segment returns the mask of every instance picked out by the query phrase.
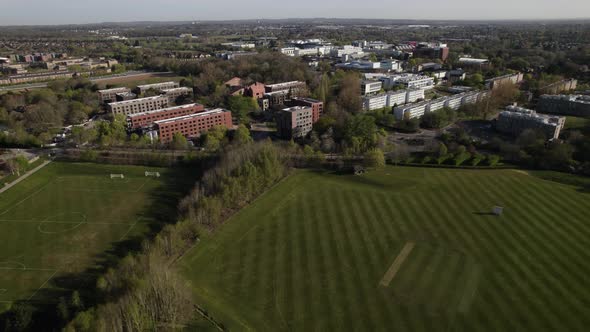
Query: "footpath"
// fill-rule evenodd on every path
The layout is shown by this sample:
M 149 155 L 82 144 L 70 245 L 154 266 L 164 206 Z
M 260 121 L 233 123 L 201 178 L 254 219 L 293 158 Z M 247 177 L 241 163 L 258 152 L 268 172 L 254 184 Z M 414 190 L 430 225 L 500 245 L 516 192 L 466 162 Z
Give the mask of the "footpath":
M 51 160 L 49 160 L 42 163 L 42 164 L 27 172 L 25 174 L 14 181 L 1 188 L 0 189 L 0 194 L 6 191 L 17 184 L 24 180 L 30 176 L 50 163 L 51 163 Z

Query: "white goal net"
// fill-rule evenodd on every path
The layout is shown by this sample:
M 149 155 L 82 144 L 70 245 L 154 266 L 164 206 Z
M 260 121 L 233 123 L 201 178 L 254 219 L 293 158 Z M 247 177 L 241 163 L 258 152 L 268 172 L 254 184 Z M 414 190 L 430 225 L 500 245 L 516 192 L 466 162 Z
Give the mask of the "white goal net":
M 145 174 L 146 177 L 158 177 L 158 178 L 160 177 L 160 173 L 158 172 L 152 172 L 146 171 Z
M 125 179 L 124 174 L 110 174 L 110 177 L 111 179 L 118 178 L 124 179 L 124 177 Z

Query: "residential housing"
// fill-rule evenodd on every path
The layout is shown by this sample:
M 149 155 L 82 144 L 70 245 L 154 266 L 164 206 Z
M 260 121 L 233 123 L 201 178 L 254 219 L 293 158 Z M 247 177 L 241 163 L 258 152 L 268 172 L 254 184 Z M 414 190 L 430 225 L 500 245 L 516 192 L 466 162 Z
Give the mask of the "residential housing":
M 130 92 L 132 91 L 128 88 L 124 87 L 118 87 L 120 88 L 116 88 L 100 90 L 98 92 L 99 99 L 101 103 L 106 104 L 111 102 L 115 102 L 117 100 L 116 96 L 120 93 L 125 93 Z
M 565 117 L 553 116 L 537 114 L 534 110 L 527 109 L 516 106 L 508 106 L 505 111 L 500 113 L 496 122 L 496 129 L 501 132 L 514 136 L 520 135 L 524 130 L 531 129 L 542 132 L 548 139 L 555 139 L 559 137 L 559 135 L 565 124 Z
M 286 106 L 297 106 L 312 107 L 312 121 L 313 123 L 317 122 L 323 113 L 323 102 L 315 99 L 302 97 L 295 97 L 288 101 Z
M 133 130 L 150 127 L 154 122 L 187 115 L 193 114 L 204 111 L 204 105 L 194 103 L 190 104 L 166 108 L 134 114 L 127 116 L 127 122 L 129 130 Z
M 179 88 L 165 89 L 161 90 L 162 93 L 168 97 L 170 103 L 172 103 L 176 101 L 178 97 L 185 96 L 192 96 L 193 92 L 194 91 L 190 88 L 186 87 L 177 87 Z
M 232 128 L 232 120 L 231 111 L 219 108 L 217 109 L 207 110 L 192 114 L 168 119 L 156 121 L 154 123 L 161 142 L 166 143 L 172 141 L 173 137 L 175 133 L 180 133 L 187 138 L 194 138 L 198 137 L 203 133 L 207 131 L 212 127 L 220 125 L 230 129 Z
M 128 115 L 140 113 L 160 109 L 165 108 L 169 106 L 169 98 L 163 95 L 156 96 L 136 99 L 124 101 L 109 103 L 108 106 L 109 111 L 115 114 L 121 114 Z
M 364 95 L 374 94 L 379 92 L 380 91 L 381 91 L 383 85 L 381 81 L 374 81 L 364 80 L 362 81 L 361 82 L 361 94 Z
M 590 95 L 544 95 L 540 97 L 537 107 L 538 112 L 549 113 L 582 117 L 590 117 Z
M 487 87 L 492 90 L 496 89 L 502 85 L 508 83 L 517 84 L 521 83 L 524 79 L 524 75 L 521 72 L 513 74 L 509 74 L 493 78 L 485 81 Z
M 455 110 L 459 109 L 461 106 L 478 102 L 489 96 L 488 91 L 472 91 L 450 96 L 438 98 L 417 103 L 412 103 L 395 107 L 393 112 L 397 120 L 417 118 L 423 116 L 425 113 L 437 111 L 445 107 Z
M 312 130 L 314 121 L 313 120 L 313 111 L 311 107 L 305 106 L 294 106 L 288 108 L 282 109 L 276 116 L 277 132 L 280 137 L 287 139 L 304 137 Z
M 381 109 L 387 107 L 393 107 L 415 102 L 420 99 L 424 99 L 425 95 L 423 89 L 406 89 L 408 90 L 388 91 L 390 92 L 374 95 L 368 95 L 363 98 L 363 110 L 374 110 Z
M 165 82 L 152 84 L 141 85 L 137 86 L 137 87 L 138 94 L 143 94 L 149 90 L 154 90 L 158 92 L 158 93 L 162 91 L 162 90 L 178 88 L 179 86 L 180 85 L 176 82 L 170 81 L 169 82 Z

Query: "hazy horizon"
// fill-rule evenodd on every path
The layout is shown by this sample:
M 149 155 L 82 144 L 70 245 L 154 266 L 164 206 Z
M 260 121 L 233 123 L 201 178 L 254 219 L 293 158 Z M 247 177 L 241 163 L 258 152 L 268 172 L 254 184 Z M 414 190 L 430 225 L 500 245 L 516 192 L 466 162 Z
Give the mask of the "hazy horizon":
M 198 21 L 276 19 L 302 19 L 311 18 L 344 19 L 438 20 L 549 20 L 586 19 L 590 18 L 590 0 L 565 0 L 560 2 L 545 0 L 498 0 L 494 2 L 479 0 L 423 0 L 410 3 L 399 0 L 392 0 L 386 3 L 381 0 L 349 1 L 335 1 L 331 0 L 320 2 L 312 0 L 287 1 L 255 0 L 248 2 L 236 0 L 227 0 L 222 3 L 200 3 L 190 0 L 103 0 L 98 7 L 95 3 L 73 2 L 69 0 L 30 0 L 26 2 L 11 2 L 3 5 L 0 14 L 0 26 L 15 25 L 42 25 L 83 24 L 109 22 L 164 21 Z M 589 13 L 585 18 L 579 13 Z

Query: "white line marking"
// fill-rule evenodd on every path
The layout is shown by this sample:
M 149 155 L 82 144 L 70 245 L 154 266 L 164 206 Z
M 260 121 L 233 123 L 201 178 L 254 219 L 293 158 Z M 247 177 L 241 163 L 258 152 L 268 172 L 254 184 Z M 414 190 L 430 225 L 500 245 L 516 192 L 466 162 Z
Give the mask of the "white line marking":
M 38 291 L 44 287 L 53 277 L 58 271 L 56 269 L 53 274 L 35 291 L 28 299 L 29 302 L 35 295 L 36 295 Z

